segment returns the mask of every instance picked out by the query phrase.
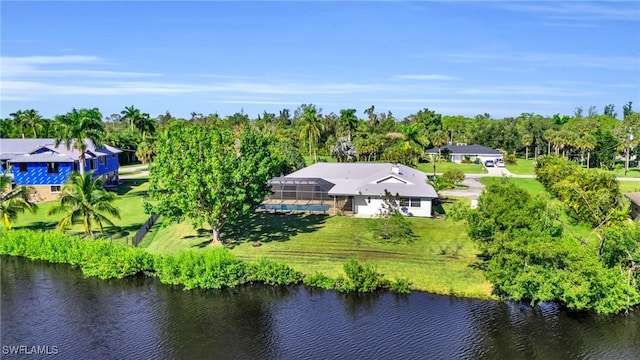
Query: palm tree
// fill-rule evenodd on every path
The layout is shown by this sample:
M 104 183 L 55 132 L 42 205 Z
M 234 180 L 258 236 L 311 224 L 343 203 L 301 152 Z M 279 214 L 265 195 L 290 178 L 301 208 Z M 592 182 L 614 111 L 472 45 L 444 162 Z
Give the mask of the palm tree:
M 32 128 L 34 138 L 37 138 L 37 133 L 36 129 L 41 127 L 40 121 L 42 120 L 42 116 L 34 109 L 23 111 L 22 116 L 22 122 L 26 128 Z
M 317 158 L 316 149 L 318 140 L 320 137 L 320 132 L 324 130 L 324 128 L 317 113 L 316 108 L 312 106 L 304 107 L 303 113 L 301 119 L 303 126 L 300 133 L 300 137 L 303 142 L 307 141 L 309 148 L 309 155 L 311 155 L 313 149 L 314 162 L 317 162 Z
M 133 130 L 138 127 L 138 123 L 144 119 L 149 117 L 149 114 L 143 113 L 138 109 L 137 109 L 132 105 L 128 107 L 125 106 L 125 110 L 121 111 L 122 116 L 123 115 L 122 119 L 129 122 L 131 130 Z
M 29 201 L 30 197 L 33 192 L 33 188 L 24 186 L 19 186 L 6 193 L 4 192 L 9 186 L 11 182 L 11 178 L 4 172 L 0 177 L 0 216 L 2 219 L 3 226 L 6 230 L 11 228 L 11 223 L 17 219 L 18 214 L 27 211 L 34 213 L 37 211 L 37 205 Z
M 525 160 L 528 160 L 528 156 L 529 148 L 532 144 L 533 142 L 533 137 L 531 134 L 527 133 L 522 135 L 522 140 L 521 138 L 522 144 L 525 148 Z
M 117 198 L 116 194 L 109 192 L 102 187 L 102 178 L 99 177 L 92 181 L 92 173 L 81 174 L 78 172 L 72 172 L 69 178 L 69 182 L 63 186 L 58 203 L 48 210 L 47 215 L 62 213 L 66 214 L 60 221 L 57 226 L 57 231 L 62 231 L 69 226 L 78 223 L 82 223 L 85 235 L 93 235 L 92 225 L 97 225 L 102 233 L 104 231 L 103 222 L 114 227 L 113 223 L 104 213 L 120 219 L 120 211 L 113 203 Z
M 352 131 L 357 127 L 359 119 L 357 118 L 355 109 L 341 109 L 340 112 L 340 120 L 345 128 L 347 129 L 347 140 L 350 141 L 352 140 Z
M 336 158 L 337 162 L 355 162 L 358 156 L 355 148 L 350 141 L 346 138 L 339 138 L 336 142 L 331 148 L 330 152 L 332 157 Z
M 101 114 L 97 108 L 89 109 L 82 109 L 78 110 L 74 108 L 71 112 L 56 118 L 58 125 L 58 131 L 56 132 L 55 145 L 57 146 L 62 143 L 68 148 L 73 148 L 79 151 L 79 167 L 81 175 L 85 173 L 85 164 L 87 145 L 84 140 L 91 140 L 95 147 L 101 147 L 105 134 L 105 130 Z
M 441 151 L 440 147 L 448 142 L 448 136 L 445 132 L 441 130 L 438 130 L 432 134 L 431 137 L 431 143 L 436 147 L 438 147 L 439 155 L 441 155 L 440 151 Z
M 150 134 L 154 132 L 156 128 L 156 120 L 151 118 L 148 114 L 143 114 L 143 117 L 138 120 L 135 124 L 136 128 L 141 132 L 142 136 L 142 141 L 146 140 L 145 139 L 145 136 L 147 133 Z
M 25 122 L 24 121 L 24 115 L 23 117 L 24 112 L 21 110 L 19 110 L 14 113 L 9 114 L 13 118 L 14 126 L 18 131 L 23 139 L 25 138 L 25 130 L 27 126 Z

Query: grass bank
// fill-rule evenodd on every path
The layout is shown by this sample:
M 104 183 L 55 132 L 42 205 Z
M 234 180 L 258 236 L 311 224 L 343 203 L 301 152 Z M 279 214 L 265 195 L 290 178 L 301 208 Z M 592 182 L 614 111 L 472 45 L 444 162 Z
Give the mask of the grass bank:
M 121 185 L 113 190 L 120 196 L 114 203 L 120 210 L 121 219 L 111 219 L 118 228 L 105 227 L 105 235 L 114 242 L 125 243 L 128 237 L 132 237 L 135 233 L 149 217 L 144 211 L 143 206 L 143 200 L 147 193 L 148 187 L 148 180 L 144 178 L 139 179 L 123 180 Z M 39 210 L 34 214 L 26 212 L 19 215 L 17 220 L 13 225 L 13 229 L 44 230 L 55 230 L 57 224 L 64 215 L 62 214 L 47 216 L 47 210 L 53 206 L 55 202 L 38 203 Z M 70 235 L 82 235 L 82 225 L 76 225 L 65 232 Z
M 409 218 L 417 238 L 412 243 L 394 244 L 374 239 L 373 230 L 376 219 L 369 219 L 346 217 L 330 217 L 322 215 L 301 215 L 251 214 L 233 226 L 224 230 L 222 236 L 233 254 L 246 261 L 255 261 L 261 258 L 283 262 L 306 275 L 313 275 L 316 271 L 332 277 L 340 276 L 345 261 L 351 258 L 373 265 L 388 278 L 406 278 L 410 280 L 413 289 L 443 294 L 484 298 L 490 297 L 491 286 L 480 271 L 472 267 L 477 255 L 474 245 L 466 235 L 464 225 L 449 220 Z M 176 252 L 182 249 L 206 249 L 211 236 L 207 230 L 193 230 L 189 223 L 169 224 L 162 221 L 155 226 L 142 244 L 149 252 L 159 254 Z

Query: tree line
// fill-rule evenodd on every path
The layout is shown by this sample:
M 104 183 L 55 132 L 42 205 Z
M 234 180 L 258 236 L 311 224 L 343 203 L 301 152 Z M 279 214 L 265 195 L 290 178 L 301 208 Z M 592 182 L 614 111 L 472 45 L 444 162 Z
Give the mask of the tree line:
M 586 113 L 579 106 L 572 115 L 543 116 L 531 113 L 523 113 L 518 116 L 495 119 L 485 113 L 473 117 L 442 115 L 426 107 L 401 119 L 397 118 L 390 112 L 377 112 L 374 105 L 361 111 L 350 108 L 324 114 L 321 108 L 313 104 L 303 104 L 293 111 L 285 108 L 277 113 L 264 112 L 253 119 L 242 111 L 225 117 L 215 114 L 205 115 L 193 112 L 189 118 L 176 118 L 168 112 L 153 117 L 132 105 L 126 107 L 119 113 L 103 116 L 98 109 L 74 109 L 69 113 L 56 116 L 52 119 L 43 118 L 35 109 L 19 110 L 0 121 L 0 136 L 10 138 L 45 137 L 60 138 L 60 125 L 65 119 L 81 114 L 102 123 L 101 129 L 104 133 L 100 140 L 125 150 L 120 159 L 123 164 L 136 161 L 151 162 L 156 154 L 158 135 L 176 122 L 212 125 L 237 132 L 246 127 L 251 127 L 263 134 L 272 136 L 315 161 L 331 156 L 340 161 L 379 161 L 400 162 L 410 165 L 427 160 L 424 150 L 449 144 L 478 144 L 503 151 L 509 159 L 521 156 L 528 158 L 551 154 L 561 155 L 579 162 L 588 167 L 613 168 L 619 155 L 628 160 L 640 154 L 640 113 L 634 112 L 631 101 L 623 106 L 622 119 L 618 119 L 614 104 L 606 105 L 601 113 L 593 106 Z

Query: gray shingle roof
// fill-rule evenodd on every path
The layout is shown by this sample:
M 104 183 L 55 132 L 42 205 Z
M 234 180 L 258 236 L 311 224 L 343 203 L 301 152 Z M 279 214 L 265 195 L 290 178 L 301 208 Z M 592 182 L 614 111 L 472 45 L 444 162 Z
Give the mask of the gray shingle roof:
M 63 162 L 67 163 L 74 162 L 74 160 L 68 156 L 63 154 L 58 154 L 47 152 L 47 153 L 20 155 L 15 157 L 10 160 L 11 163 L 22 163 L 45 162 Z
M 21 157 L 18 161 L 13 160 L 22 155 L 31 154 L 44 148 L 58 154 L 62 154 L 67 156 L 72 160 L 78 160 L 80 153 L 72 147 L 68 148 L 62 144 L 56 147 L 54 138 L 44 138 L 42 139 L 0 139 L 0 160 L 10 160 L 13 162 L 23 162 Z M 114 154 L 122 152 L 120 149 L 107 145 L 98 150 L 90 140 L 85 140 L 87 151 L 85 157 L 89 159 L 94 157 Z
M 383 195 L 385 189 L 395 195 L 417 197 L 436 198 L 437 194 L 432 186 L 426 183 L 427 174 L 418 170 L 400 164 L 396 165 L 389 163 L 317 163 L 285 176 L 285 179 L 306 179 L 314 178 L 323 179 L 330 183 L 335 184 L 329 191 L 329 195 Z M 392 171 L 393 166 L 398 166 L 399 173 L 397 174 Z
M 625 198 L 626 197 L 635 204 L 640 206 L 640 192 L 632 192 L 634 193 L 629 193 L 625 194 Z
M 438 148 L 434 148 L 426 150 L 426 154 L 437 154 L 443 150 L 448 149 L 452 155 L 503 155 L 500 151 L 483 146 L 479 145 L 446 145 Z

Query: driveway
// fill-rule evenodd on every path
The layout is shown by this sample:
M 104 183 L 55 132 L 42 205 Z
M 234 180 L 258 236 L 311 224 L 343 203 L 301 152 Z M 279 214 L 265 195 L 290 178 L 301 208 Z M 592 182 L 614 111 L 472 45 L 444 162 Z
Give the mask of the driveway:
M 468 187 L 466 189 L 444 190 L 439 193 L 444 196 L 467 197 L 477 200 L 485 186 L 479 182 L 479 178 L 484 177 L 501 177 L 505 176 L 510 177 L 514 177 L 533 178 L 533 175 L 515 175 L 509 171 L 506 167 L 489 167 L 485 169 L 489 172 L 485 174 L 465 174 L 465 180 L 460 184 Z

